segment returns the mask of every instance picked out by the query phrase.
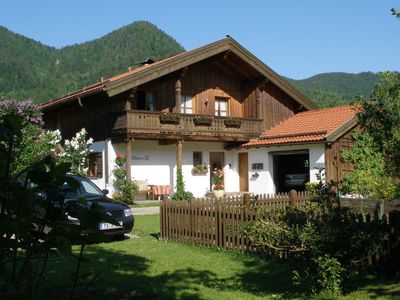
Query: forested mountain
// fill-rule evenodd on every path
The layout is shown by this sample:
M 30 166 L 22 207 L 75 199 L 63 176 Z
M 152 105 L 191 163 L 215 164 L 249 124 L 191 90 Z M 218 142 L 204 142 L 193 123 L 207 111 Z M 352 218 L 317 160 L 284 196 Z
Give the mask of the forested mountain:
M 3 27 L 0 27 L 0 98 L 17 99 L 32 99 L 37 102 L 42 102 L 60 96 L 89 84 L 99 81 L 101 77 L 106 78 L 119 73 L 127 71 L 129 67 L 135 68 L 135 64 L 150 58 L 157 60 L 174 55 L 183 51 L 183 47 L 172 38 L 153 25 L 147 22 L 139 21 L 112 32 L 100 38 L 95 40 L 58 49 L 46 46 L 33 40 L 14 33 Z
M 319 74 L 303 80 L 295 80 L 287 78 L 290 82 L 307 96 L 323 107 L 340 105 L 341 104 L 346 104 L 353 101 L 357 97 L 364 99 L 368 99 L 371 95 L 373 89 L 375 85 L 379 80 L 379 75 L 371 72 L 364 72 L 357 74 L 334 72 L 328 73 Z
M 102 77 L 106 78 L 119 73 L 127 71 L 129 67 L 135 68 L 138 63 L 150 58 L 157 60 L 177 54 L 185 50 L 175 40 L 153 25 L 144 21 L 139 21 L 112 32 L 100 38 L 95 40 L 58 49 L 44 45 L 36 41 L 14 33 L 5 28 L 0 26 L 0 99 L 32 99 L 37 102 L 43 102 L 63 95 L 67 93 L 99 81 Z M 328 73 L 316 75 L 304 80 L 297 80 L 287 79 L 307 96 L 321 106 L 332 106 L 347 103 L 359 95 L 368 98 L 374 86 L 378 80 L 378 75 L 370 72 L 357 74 L 339 73 Z

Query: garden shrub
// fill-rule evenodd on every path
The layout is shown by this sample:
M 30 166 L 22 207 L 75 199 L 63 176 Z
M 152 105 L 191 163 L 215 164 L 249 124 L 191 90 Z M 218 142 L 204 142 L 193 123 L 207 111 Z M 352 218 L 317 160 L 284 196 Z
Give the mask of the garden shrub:
M 128 204 L 133 204 L 134 198 L 138 190 L 138 186 L 131 180 L 127 180 L 126 175 L 126 171 L 124 166 L 126 162 L 125 158 L 119 153 L 117 153 L 115 161 L 116 165 L 117 166 L 113 169 L 113 173 L 115 177 L 114 184 L 115 189 L 116 188 L 117 192 L 113 194 L 113 198 L 120 201 L 124 202 Z
M 310 293 L 318 293 L 323 292 L 333 295 L 337 295 L 345 290 L 352 278 L 362 267 L 369 255 L 382 252 L 384 242 L 387 238 L 382 221 L 376 220 L 368 223 L 363 220 L 361 216 L 351 212 L 349 208 L 341 207 L 331 190 L 329 186 L 320 183 L 312 196 L 310 203 L 294 208 L 290 207 L 278 209 L 264 209 L 259 211 L 256 219 L 244 227 L 244 234 L 249 240 L 251 244 L 269 254 L 275 254 L 288 253 L 289 258 L 295 261 L 298 268 L 294 273 L 293 281 L 307 287 Z
M 183 177 L 182 170 L 181 168 L 177 168 L 176 190 L 176 192 L 172 195 L 171 199 L 177 201 L 189 201 L 193 196 L 193 194 L 191 192 L 185 191 L 185 186 Z

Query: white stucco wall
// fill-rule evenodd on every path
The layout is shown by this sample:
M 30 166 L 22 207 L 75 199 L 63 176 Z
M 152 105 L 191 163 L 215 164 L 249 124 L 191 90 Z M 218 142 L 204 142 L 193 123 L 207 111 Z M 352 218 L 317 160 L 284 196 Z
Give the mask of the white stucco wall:
M 110 192 L 110 196 L 114 190 L 112 183 L 112 170 L 116 154 L 115 150 L 110 140 L 105 141 L 99 141 L 92 144 L 91 149 L 95 152 L 101 152 L 103 159 L 102 164 L 103 176 L 100 178 L 90 178 L 96 185 L 102 189 L 108 189 Z M 109 179 L 107 184 L 106 179 L 105 172 L 107 172 Z M 107 156 L 105 149 L 107 144 L 108 151 Z M 108 155 L 107 162 L 106 159 Z
M 249 191 L 256 194 L 273 194 L 276 192 L 273 180 L 273 156 L 271 152 L 285 151 L 308 150 L 309 152 L 310 174 L 310 182 L 318 182 L 316 175 L 319 173 L 317 169 L 325 166 L 324 148 L 325 150 L 324 144 L 314 144 L 312 145 L 284 146 L 279 147 L 257 148 L 249 150 Z M 251 170 L 252 164 L 254 163 L 263 163 L 263 170 Z M 254 176 L 257 172 L 258 177 Z
M 159 145 L 157 141 L 135 140 L 132 145 L 132 165 L 131 172 L 133 180 L 147 180 L 149 184 L 160 185 L 170 185 L 173 193 L 175 186 L 176 178 L 176 145 Z M 247 150 L 232 150 L 228 151 L 224 150 L 223 143 L 209 142 L 189 142 L 187 141 L 183 143 L 182 168 L 185 185 L 185 189 L 191 192 L 197 197 L 203 197 L 210 189 L 210 169 L 206 176 L 196 176 L 192 175 L 193 160 L 193 151 L 202 151 L 203 155 L 203 162 L 209 165 L 210 157 L 210 152 L 224 152 L 225 192 L 235 192 L 239 191 L 239 177 L 238 170 L 239 166 L 238 155 L 239 152 L 246 152 Z M 324 145 L 323 144 L 288 146 L 252 149 L 248 150 L 249 155 L 249 192 L 257 194 L 271 194 L 275 193 L 275 188 L 273 180 L 273 157 L 271 152 L 284 151 L 309 150 L 310 170 L 310 181 L 317 181 L 317 168 L 324 167 L 325 162 L 324 153 Z M 113 144 L 109 141 L 107 142 L 108 150 L 108 168 L 106 168 L 105 155 L 105 145 L 104 140 L 93 144 L 92 149 L 96 152 L 103 152 L 103 177 L 92 180 L 102 189 L 108 189 L 111 195 L 114 192 L 112 171 L 115 166 L 115 161 L 116 153 L 120 153 L 125 156 L 125 144 Z M 251 170 L 253 163 L 263 163 L 263 170 Z M 104 171 L 108 169 L 109 183 L 105 183 Z M 257 172 L 258 176 L 254 176 Z
M 158 141 L 144 140 L 137 140 L 132 143 L 132 165 L 131 169 L 132 179 L 137 180 L 147 180 L 150 185 L 170 185 L 174 192 L 176 177 L 176 145 L 159 145 Z M 210 169 L 206 176 L 196 176 L 192 175 L 193 161 L 193 151 L 201 151 L 203 154 L 203 162 L 209 165 L 210 159 L 210 152 L 223 152 L 224 156 L 225 192 L 233 192 L 239 190 L 239 177 L 237 173 L 238 164 L 237 151 L 233 150 L 229 151 L 223 150 L 224 143 L 210 142 L 192 142 L 186 141 L 183 143 L 182 164 L 182 170 L 185 183 L 185 189 L 191 192 L 197 197 L 203 197 L 210 189 L 210 178 L 211 174 Z M 108 164 L 109 184 L 105 185 L 105 176 L 92 180 L 101 188 L 107 188 L 111 194 L 114 192 L 112 171 L 115 166 L 115 162 L 116 153 L 120 153 L 125 156 L 125 144 L 112 144 L 108 141 Z M 93 143 L 92 149 L 96 152 L 103 152 L 103 170 L 105 170 L 105 156 L 104 152 L 105 144 L 104 141 Z

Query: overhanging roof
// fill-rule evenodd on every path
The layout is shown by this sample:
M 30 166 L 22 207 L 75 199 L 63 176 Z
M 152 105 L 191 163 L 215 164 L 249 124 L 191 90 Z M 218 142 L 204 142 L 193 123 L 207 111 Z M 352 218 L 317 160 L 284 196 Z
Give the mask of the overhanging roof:
M 120 74 L 98 83 L 92 85 L 93 89 L 88 88 L 80 90 L 49 102 L 42 105 L 41 108 L 45 109 L 65 103 L 84 96 L 105 91 L 111 97 L 153 80 L 172 73 L 196 63 L 228 51 L 232 53 L 251 66 L 263 76 L 276 85 L 300 104 L 307 109 L 314 109 L 318 106 L 305 96 L 288 82 L 228 35 L 226 38 L 193 50 L 185 52 L 163 60 L 136 68 L 125 73 Z

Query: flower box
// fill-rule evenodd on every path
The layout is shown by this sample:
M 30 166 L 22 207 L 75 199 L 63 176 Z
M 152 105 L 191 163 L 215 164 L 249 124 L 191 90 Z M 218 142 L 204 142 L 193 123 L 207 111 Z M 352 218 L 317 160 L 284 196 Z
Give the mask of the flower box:
M 210 126 L 212 124 L 213 118 L 210 116 L 195 116 L 193 119 L 193 123 L 197 126 Z
M 196 171 L 192 170 L 192 175 L 197 176 L 203 176 L 207 175 L 208 171 Z
M 232 127 L 239 128 L 241 125 L 241 120 L 237 118 L 228 118 L 224 120 L 224 125 L 227 127 Z
M 161 113 L 159 119 L 160 119 L 160 123 L 169 124 L 179 124 L 180 122 L 180 115 L 176 113 Z
M 203 176 L 207 175 L 208 171 L 208 167 L 205 163 L 204 165 L 197 165 L 193 166 L 192 171 L 192 175 L 197 176 Z

